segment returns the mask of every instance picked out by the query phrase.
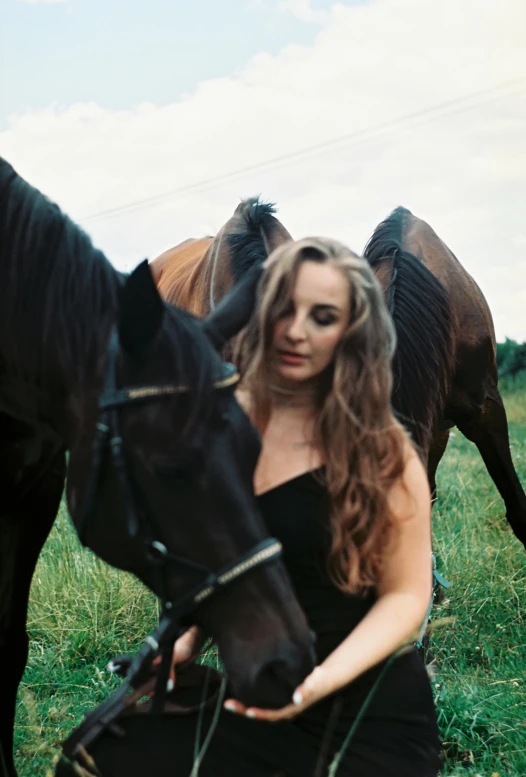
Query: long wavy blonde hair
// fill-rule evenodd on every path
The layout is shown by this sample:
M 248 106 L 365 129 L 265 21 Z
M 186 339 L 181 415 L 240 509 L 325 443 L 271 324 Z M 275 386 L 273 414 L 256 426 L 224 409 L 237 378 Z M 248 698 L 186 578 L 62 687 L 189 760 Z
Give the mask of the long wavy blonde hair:
M 339 242 L 324 238 L 308 238 L 286 243 L 271 254 L 259 286 L 257 311 L 237 343 L 236 361 L 243 376 L 243 386 L 248 389 L 254 422 L 264 431 L 271 409 L 269 356 L 275 324 L 289 306 L 299 266 L 306 261 L 325 263 L 337 268 L 349 284 L 350 322 L 337 346 L 333 363 L 320 375 L 314 432 L 314 446 L 320 451 L 324 464 L 324 479 L 331 501 L 332 544 L 328 561 L 331 577 L 339 588 L 347 592 L 364 592 L 377 582 L 383 556 L 394 527 L 388 499 L 389 491 L 404 470 L 406 432 L 394 417 L 391 405 L 392 376 L 391 362 L 395 347 L 395 334 L 379 284 L 367 262 Z

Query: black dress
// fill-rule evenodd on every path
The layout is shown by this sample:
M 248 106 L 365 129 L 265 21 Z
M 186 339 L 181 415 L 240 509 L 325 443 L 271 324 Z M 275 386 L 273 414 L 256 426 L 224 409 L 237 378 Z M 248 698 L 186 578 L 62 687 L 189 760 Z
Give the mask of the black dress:
M 293 720 L 271 724 L 247 719 L 223 710 L 209 748 L 199 771 L 200 777 L 300 777 L 327 776 L 329 763 L 341 747 L 361 707 L 383 668 L 382 662 L 336 694 L 321 701 Z M 321 482 L 322 470 L 300 475 L 262 494 L 258 500 L 270 533 L 283 543 L 285 563 L 298 599 L 317 638 L 317 656 L 319 664 L 339 645 L 365 615 L 374 602 L 374 594 L 365 598 L 343 594 L 331 581 L 326 572 L 326 559 L 330 541 L 328 495 Z M 382 676 L 364 715 L 357 727 L 336 773 L 337 777 L 436 777 L 440 766 L 438 731 L 430 683 L 422 658 L 412 649 L 393 661 Z M 192 768 L 196 721 L 194 716 L 150 718 L 131 719 L 126 723 L 127 737 L 121 741 L 106 733 L 91 752 L 103 777 L 130 777 L 147 774 L 157 777 L 188 777 Z M 203 729 L 204 738 L 212 717 L 212 712 L 206 713 Z M 325 750 L 324 767 L 320 770 L 320 749 Z M 331 733 L 329 742 L 326 735 L 329 720 Z M 145 726 L 152 727 L 146 737 Z

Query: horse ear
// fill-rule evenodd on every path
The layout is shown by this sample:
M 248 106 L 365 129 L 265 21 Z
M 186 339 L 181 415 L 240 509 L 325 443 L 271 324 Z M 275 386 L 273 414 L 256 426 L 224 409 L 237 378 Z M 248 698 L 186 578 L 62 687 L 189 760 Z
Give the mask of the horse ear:
M 256 298 L 259 281 L 263 274 L 263 266 L 259 264 L 253 266 L 237 283 L 202 323 L 203 329 L 216 349 L 221 350 L 225 343 L 245 327 L 251 317 L 256 305 Z
M 143 260 L 126 279 L 120 295 L 118 326 L 119 341 L 124 351 L 135 358 L 143 358 L 161 327 L 164 313 L 164 304 L 156 288 L 147 260 Z

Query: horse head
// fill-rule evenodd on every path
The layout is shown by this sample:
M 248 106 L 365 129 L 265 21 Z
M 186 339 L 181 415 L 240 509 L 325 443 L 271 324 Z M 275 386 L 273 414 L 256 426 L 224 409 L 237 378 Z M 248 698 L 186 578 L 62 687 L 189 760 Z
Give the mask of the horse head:
M 161 301 L 146 263 L 141 264 L 123 283 L 119 297 L 117 317 L 96 385 L 83 392 L 86 399 L 81 405 L 81 433 L 75 437 L 70 453 L 67 494 L 70 513 L 84 543 L 111 565 L 134 573 L 161 598 L 172 603 L 206 580 L 206 572 L 214 572 L 248 556 L 267 536 L 254 496 L 252 480 L 260 449 L 259 436 L 235 399 L 233 370 L 227 368 L 211 343 L 226 340 L 242 322 L 238 320 L 239 302 L 234 291 L 218 312 L 203 323 L 185 311 Z M 243 581 L 198 606 L 189 617 L 215 639 L 236 695 L 248 703 L 263 706 L 280 706 L 290 701 L 292 691 L 312 668 L 313 654 L 307 624 L 291 590 L 283 565 L 275 561 L 252 570 Z

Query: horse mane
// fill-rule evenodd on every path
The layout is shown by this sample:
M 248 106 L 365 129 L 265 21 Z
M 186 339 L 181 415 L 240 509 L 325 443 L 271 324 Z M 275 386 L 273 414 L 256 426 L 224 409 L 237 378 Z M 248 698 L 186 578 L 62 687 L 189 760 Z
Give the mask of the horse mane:
M 122 278 L 112 266 L 101 251 L 94 248 L 88 235 L 63 214 L 59 207 L 20 177 L 6 161 L 0 158 L 0 279 L 2 298 L 0 322 L 2 332 L 16 332 L 16 337 L 2 337 L 0 352 L 7 367 L 33 382 L 55 373 L 57 383 L 61 376 L 68 375 L 78 384 L 83 383 L 86 350 L 95 329 L 93 322 L 107 317 L 116 309 L 118 289 Z
M 239 280 L 253 265 L 265 261 L 269 253 L 264 232 L 270 229 L 275 221 L 274 216 L 276 211 L 275 204 L 261 201 L 259 196 L 244 199 L 237 207 L 234 213 L 234 217 L 238 217 L 240 224 L 239 228 L 234 232 L 228 233 L 226 237 L 231 255 L 231 267 L 233 275 L 235 281 Z
M 79 387 L 85 392 L 93 385 L 94 371 L 99 367 L 106 352 L 106 339 L 117 315 L 120 291 L 126 276 L 116 271 L 101 251 L 94 248 L 89 236 L 64 214 L 59 207 L 21 178 L 7 162 L 0 158 L 0 371 L 20 378 L 28 393 L 21 400 L 31 419 L 37 411 L 37 397 L 42 391 L 56 402 L 62 402 L 67 391 Z M 193 316 L 185 311 L 166 305 L 167 323 L 171 347 L 170 364 L 191 390 L 193 416 L 206 408 L 214 370 L 218 369 L 219 360 Z
M 417 257 L 401 246 L 407 222 L 414 217 L 410 211 L 398 206 L 375 230 L 364 250 L 364 256 L 374 271 L 387 260 L 392 262 L 390 277 L 385 293 L 389 311 L 396 329 L 397 345 L 393 361 L 393 408 L 412 436 L 414 442 L 421 448 L 425 446 L 439 410 L 443 407 L 448 386 L 448 377 L 453 357 L 452 322 L 449 295 L 440 282 Z

